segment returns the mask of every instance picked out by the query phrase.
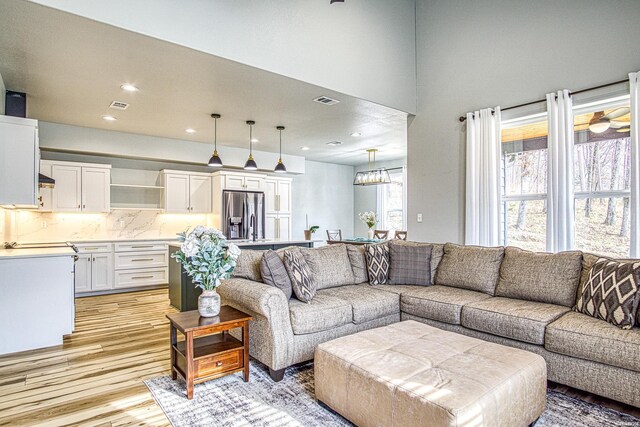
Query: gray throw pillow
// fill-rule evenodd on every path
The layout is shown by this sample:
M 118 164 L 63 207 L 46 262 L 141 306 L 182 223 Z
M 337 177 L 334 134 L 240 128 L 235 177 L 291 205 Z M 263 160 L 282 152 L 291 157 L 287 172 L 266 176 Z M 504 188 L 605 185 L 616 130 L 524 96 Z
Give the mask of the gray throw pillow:
M 237 263 L 233 273 L 233 277 L 243 278 L 254 281 L 262 282 L 261 267 L 260 267 L 263 254 L 263 251 L 257 250 L 242 249 L 237 261 Z
M 367 264 L 365 252 L 365 249 L 363 245 L 347 245 L 347 249 L 349 258 L 354 276 L 354 280 L 355 284 L 365 283 L 368 282 Z
M 438 266 L 435 278 L 435 284 L 454 287 L 486 293 L 494 296 L 501 264 L 504 254 L 504 247 L 498 247 L 462 246 L 446 242 L 444 246 L 444 254 Z
M 389 258 L 390 262 L 388 282 L 391 285 L 416 285 L 427 286 L 432 284 L 431 277 L 431 259 L 432 245 L 428 244 L 421 244 L 412 242 L 396 241 L 389 241 Z
M 568 307 L 574 307 L 576 300 L 577 290 L 579 285 L 582 267 L 582 252 L 576 251 L 571 251 L 555 253 L 548 253 L 527 251 L 514 247 L 506 247 L 505 254 L 500 270 L 500 276 L 496 292 L 496 296 L 560 305 Z
M 298 249 L 304 258 L 316 280 L 318 289 L 322 289 L 339 286 L 355 284 L 351 265 L 347 250 L 346 244 L 332 244 L 317 248 L 300 248 Z
M 264 283 L 282 290 L 288 300 L 290 299 L 293 293 L 291 281 L 287 272 L 283 261 L 277 253 L 273 250 L 268 250 L 263 255 L 260 267 L 262 278 Z
M 636 315 L 640 301 L 639 285 L 640 281 L 640 262 L 635 261 L 620 262 L 605 258 L 600 258 L 591 269 L 588 280 L 583 288 L 574 310 L 608 322 L 623 329 L 631 329 L 636 323 Z
M 369 281 L 370 285 L 379 285 L 386 284 L 388 280 L 389 264 L 389 247 L 386 242 L 379 244 L 371 244 L 365 245 L 365 250 L 367 261 L 367 266 Z
M 317 290 L 317 284 L 305 259 L 300 252 L 296 251 L 284 250 L 284 264 L 291 281 L 293 292 L 297 298 L 301 301 L 309 303 L 313 298 Z

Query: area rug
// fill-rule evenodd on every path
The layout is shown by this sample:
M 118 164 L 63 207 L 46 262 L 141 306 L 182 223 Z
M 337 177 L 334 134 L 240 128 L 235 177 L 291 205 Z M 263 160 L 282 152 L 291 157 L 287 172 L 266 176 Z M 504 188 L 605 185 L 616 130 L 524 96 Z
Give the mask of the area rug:
M 352 426 L 352 424 L 325 406 L 316 401 L 314 396 L 313 363 L 309 363 L 287 369 L 284 380 L 278 383 L 272 381 L 265 366 L 252 360 L 251 365 L 251 380 L 246 384 L 238 374 L 196 385 L 192 401 L 186 398 L 184 382 L 171 380 L 170 376 L 162 376 L 146 380 L 145 383 L 173 426 L 177 427 L 206 426 L 229 427 L 262 426 L 268 427 L 283 426 L 327 427 Z M 579 400 L 554 391 L 549 391 L 547 395 L 547 408 L 535 425 L 537 427 L 598 427 L 605 426 L 638 427 L 640 419 L 604 407 Z

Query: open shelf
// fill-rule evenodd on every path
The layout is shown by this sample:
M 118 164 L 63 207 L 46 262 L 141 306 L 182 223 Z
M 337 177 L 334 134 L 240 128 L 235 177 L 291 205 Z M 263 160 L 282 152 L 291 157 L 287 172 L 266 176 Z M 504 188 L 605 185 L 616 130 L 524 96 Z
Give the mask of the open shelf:
M 222 333 L 194 339 L 194 360 L 210 355 L 243 348 L 242 342 L 233 337 L 229 333 L 225 333 L 223 337 Z M 183 355 L 186 355 L 185 345 L 185 341 L 180 341 L 173 347 Z
M 112 203 L 110 208 L 112 209 L 110 210 L 127 210 L 148 211 L 155 211 L 162 212 L 165 210 L 164 209 L 157 207 L 146 207 L 139 205 L 132 205 L 116 204 Z
M 111 187 L 124 188 L 148 189 L 154 189 L 161 190 L 165 188 L 162 186 L 149 185 L 131 184 L 119 184 L 114 183 L 110 184 Z

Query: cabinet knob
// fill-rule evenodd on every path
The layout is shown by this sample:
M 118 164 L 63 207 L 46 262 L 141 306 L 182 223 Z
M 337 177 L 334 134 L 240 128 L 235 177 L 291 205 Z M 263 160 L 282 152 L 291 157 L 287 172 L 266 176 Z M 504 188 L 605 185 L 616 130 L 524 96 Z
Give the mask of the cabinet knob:
M 221 361 L 217 361 L 216 363 L 216 367 L 218 367 L 222 366 L 223 362 Z

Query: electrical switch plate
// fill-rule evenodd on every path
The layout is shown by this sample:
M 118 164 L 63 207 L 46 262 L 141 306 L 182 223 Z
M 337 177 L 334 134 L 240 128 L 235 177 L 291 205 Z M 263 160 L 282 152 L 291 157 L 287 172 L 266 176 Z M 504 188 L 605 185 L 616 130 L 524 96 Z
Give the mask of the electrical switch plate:
M 423 221 L 423 217 L 422 213 L 418 213 L 417 216 L 417 222 L 420 223 Z

